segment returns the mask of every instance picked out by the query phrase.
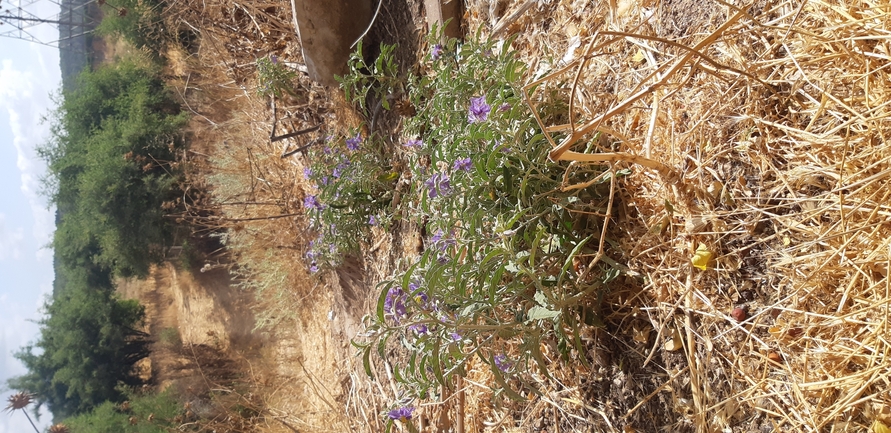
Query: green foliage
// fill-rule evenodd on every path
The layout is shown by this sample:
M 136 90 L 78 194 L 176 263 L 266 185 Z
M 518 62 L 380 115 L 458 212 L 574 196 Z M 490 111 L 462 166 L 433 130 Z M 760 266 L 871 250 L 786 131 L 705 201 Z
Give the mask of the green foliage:
M 304 172 L 305 178 L 315 185 L 316 191 L 304 199 L 304 206 L 310 219 L 310 228 L 316 235 L 307 253 L 312 272 L 338 265 L 344 256 L 358 252 L 362 241 L 367 238 L 370 227 L 381 224 L 388 225 L 391 217 L 390 205 L 395 195 L 395 186 L 400 174 L 392 168 L 392 149 L 377 137 L 363 137 L 360 131 L 354 130 L 345 137 L 327 137 L 323 143 L 308 150 L 308 158 L 312 163 Z M 403 86 L 397 76 L 393 45 L 382 45 L 379 57 L 371 64 L 365 63 L 360 42 L 356 52 L 351 55 L 348 74 L 337 78 L 349 101 L 364 110 L 371 95 L 380 103 L 383 108 L 389 110 L 391 97 Z
M 128 61 L 94 71 L 81 73 L 76 90 L 66 95 L 52 118 L 53 139 L 39 151 L 50 168 L 47 189 L 63 216 L 57 230 L 53 245 L 62 264 L 68 268 L 85 267 L 113 271 L 121 275 L 146 275 L 149 265 L 160 258 L 164 247 L 171 240 L 171 228 L 164 220 L 163 202 L 177 198 L 178 173 L 174 167 L 175 152 L 185 144 L 180 129 L 187 121 L 154 69 Z
M 46 404 L 55 417 L 68 416 L 88 410 L 105 401 L 120 401 L 124 398 L 119 389 L 120 385 L 136 386 L 142 382 L 134 375 L 133 367 L 136 362 L 148 355 L 148 335 L 136 329 L 144 320 L 144 308 L 133 300 L 121 300 L 115 295 L 111 285 L 90 286 L 86 278 L 87 273 L 72 273 L 68 277 L 69 286 L 44 306 L 47 315 L 40 321 L 40 336 L 36 342 L 22 349 L 14 355 L 27 367 L 28 373 L 9 380 L 10 388 L 36 393 L 38 404 Z
M 259 95 L 266 97 L 273 95 L 276 97 L 281 97 L 286 93 L 293 96 L 296 96 L 293 83 L 296 78 L 296 73 L 297 72 L 278 62 L 277 56 L 273 55 L 267 58 L 262 58 L 257 60 L 258 87 L 257 91 Z
M 392 171 L 383 146 L 374 140 L 364 140 L 359 131 L 352 136 L 344 138 L 329 137 L 324 143 L 309 149 L 308 157 L 314 163 L 304 174 L 316 187 L 316 194 L 305 197 L 304 206 L 310 218 L 310 228 L 317 234 L 317 238 L 311 241 L 308 257 L 311 261 L 311 269 L 315 270 L 319 265 L 332 267 L 339 263 L 343 255 L 357 252 L 370 227 L 388 219 L 384 215 L 393 197 L 393 190 L 398 174 Z
M 404 272 L 382 283 L 377 311 L 369 330 L 370 340 L 355 342 L 363 349 L 369 374 L 371 353 L 384 357 L 396 346 L 407 350 L 408 364 L 394 366 L 394 377 L 414 397 L 423 398 L 443 386 L 451 386 L 453 376 L 465 374 L 466 361 L 475 356 L 489 364 L 500 389 L 497 395 L 523 399 L 522 393 L 539 392 L 527 373 L 534 369 L 547 374 L 547 362 L 540 351 L 543 341 L 555 342 L 560 356 L 567 360 L 574 350 L 581 354 L 580 328 L 598 325 L 599 297 L 619 272 L 608 266 L 587 270 L 577 264 L 594 255 L 601 240 L 602 221 L 596 216 L 606 214 L 610 181 L 623 173 L 610 173 L 604 166 L 580 165 L 570 168 L 547 161 L 549 145 L 523 101 L 521 82 L 527 67 L 509 50 L 509 43 L 472 41 L 462 45 L 452 39 L 446 46 L 435 45 L 424 76 L 408 78 L 405 87 L 417 114 L 405 123 L 405 157 L 408 161 L 410 190 L 393 213 L 424 226 L 428 234 L 423 255 Z M 346 92 L 356 101 L 362 101 L 362 93 L 368 77 L 360 74 L 344 79 Z M 374 179 L 373 169 L 354 171 L 354 178 Z M 564 190 L 561 185 L 592 181 L 586 188 Z M 372 77 L 379 83 L 392 83 L 396 76 Z M 336 224 L 329 229 L 344 234 L 333 218 L 317 220 Z M 338 187 L 341 196 L 352 187 Z
M 183 413 L 182 407 L 169 389 L 163 392 L 147 394 L 137 394 L 131 391 L 125 393 L 129 403 L 125 409 L 121 405 L 110 402 L 105 402 L 88 412 L 63 420 L 64 424 L 69 427 L 72 433 L 165 433 L 173 431 L 180 426 Z
M 375 61 L 369 65 L 364 58 L 362 41 L 360 41 L 355 52 L 351 56 L 348 62 L 349 73 L 342 77 L 336 77 L 345 93 L 347 101 L 358 106 L 364 110 L 368 109 L 367 103 L 371 91 L 375 100 L 379 101 L 385 109 L 390 110 L 389 97 L 399 89 L 401 82 L 397 76 L 398 69 L 393 56 L 396 45 L 381 45 L 381 52 Z
M 104 16 L 96 31 L 101 35 L 121 37 L 137 48 L 147 48 L 156 53 L 160 50 L 165 32 L 161 12 L 163 4 L 156 0 L 108 0 L 102 8 Z

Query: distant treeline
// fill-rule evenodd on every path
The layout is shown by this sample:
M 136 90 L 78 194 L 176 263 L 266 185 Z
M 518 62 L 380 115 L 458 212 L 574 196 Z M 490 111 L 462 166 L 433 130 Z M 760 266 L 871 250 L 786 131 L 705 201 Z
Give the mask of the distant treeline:
M 44 187 L 61 214 L 52 244 L 58 264 L 53 298 L 47 302 L 38 340 L 15 354 L 28 368 L 28 373 L 10 380 L 9 387 L 30 392 L 59 419 L 90 410 L 106 401 L 116 402 L 125 399 L 125 387 L 140 384 L 132 366 L 148 354 L 149 336 L 140 330 L 146 312 L 136 301 L 119 299 L 114 289 L 115 277 L 146 276 L 152 264 L 160 261 L 172 241 L 174 228 L 164 218 L 165 211 L 180 195 L 181 175 L 174 162 L 185 141 L 182 129 L 188 119 L 161 79 L 158 67 L 145 61 L 124 61 L 80 74 L 76 87 L 64 93 L 57 110 L 50 116 L 52 138 L 40 151 L 50 170 Z

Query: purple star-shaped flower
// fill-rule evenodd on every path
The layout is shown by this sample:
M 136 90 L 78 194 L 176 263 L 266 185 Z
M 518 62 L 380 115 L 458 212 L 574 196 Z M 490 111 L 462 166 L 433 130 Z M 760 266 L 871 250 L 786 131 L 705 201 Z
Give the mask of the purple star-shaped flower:
M 430 333 L 429 329 L 428 328 L 425 324 L 417 324 L 409 326 L 409 329 L 417 333 L 417 335 L 421 336 L 422 335 L 429 335 Z
M 350 138 L 346 140 L 346 145 L 347 149 L 351 151 L 355 151 L 358 150 L 360 145 L 362 141 L 362 138 L 360 133 L 356 133 L 358 134 L 354 137 Z
M 451 192 L 450 179 L 447 174 L 439 174 L 438 188 L 441 195 L 446 195 Z
M 413 412 L 416 408 L 406 406 L 395 409 L 388 412 L 388 417 L 393 420 L 398 420 L 404 422 L 411 419 Z
M 407 311 L 405 305 L 405 294 L 402 289 L 394 287 L 389 290 L 385 299 L 384 306 L 384 311 L 386 315 L 391 316 L 398 322 L 400 318 L 407 315 Z
M 432 49 L 431 52 L 431 56 L 432 60 L 436 60 L 440 59 L 442 55 L 444 50 L 442 45 L 440 44 L 435 44 Z
M 486 121 L 491 108 L 485 101 L 485 96 L 481 96 L 479 97 L 470 99 L 470 105 L 468 115 L 468 119 L 469 123 L 481 123 Z
M 450 180 L 448 175 L 436 173 L 431 176 L 424 184 L 428 189 L 428 194 L 431 199 L 441 195 L 448 195 L 451 191 Z
M 470 171 L 472 167 L 472 163 L 471 158 L 467 158 L 459 159 L 455 160 L 453 166 L 453 170 L 458 171 L 458 170 L 465 171 Z
M 412 148 L 418 148 L 423 146 L 423 141 L 419 139 L 412 139 L 407 141 L 404 145 L 405 147 Z
M 494 355 L 494 361 L 497 368 L 503 372 L 505 372 L 511 368 L 513 364 L 508 361 L 506 356 L 502 354 Z
M 437 180 L 438 174 L 434 174 L 433 176 L 424 182 L 425 185 L 428 189 L 428 194 L 431 199 L 436 197 L 438 195 L 437 186 Z
M 456 245 L 456 240 L 449 234 L 447 237 L 445 234 L 440 228 L 431 238 L 431 242 L 439 251 L 443 251 L 447 250 L 451 246 Z
M 320 209 L 322 206 L 317 197 L 318 196 L 312 195 L 307 195 L 304 199 L 304 207 L 308 209 Z

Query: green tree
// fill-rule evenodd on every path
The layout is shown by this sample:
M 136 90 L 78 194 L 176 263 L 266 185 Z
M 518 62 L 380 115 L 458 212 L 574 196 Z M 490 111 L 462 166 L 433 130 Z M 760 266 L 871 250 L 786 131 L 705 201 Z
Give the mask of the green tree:
M 135 301 L 119 299 L 109 287 L 87 287 L 85 279 L 69 276 L 69 286 L 44 306 L 47 314 L 40 322 L 40 336 L 36 342 L 22 349 L 14 355 L 29 369 L 27 374 L 13 378 L 8 382 L 11 388 L 35 393 L 38 404 L 46 404 L 55 417 L 64 417 L 86 411 L 105 401 L 121 401 L 124 396 L 119 390 L 121 385 L 133 386 L 141 384 L 140 378 L 134 374 L 133 365 L 149 354 L 148 335 L 136 329 L 144 319 L 144 308 Z
M 129 61 L 82 73 L 74 91 L 65 94 L 62 102 L 52 117 L 52 140 L 39 151 L 50 167 L 45 187 L 62 214 L 54 244 L 62 265 L 69 268 L 85 266 L 108 270 L 124 276 L 147 274 L 150 265 L 160 259 L 163 248 L 171 241 L 172 227 L 163 219 L 162 203 L 175 199 L 180 176 L 173 163 L 176 153 L 185 143 L 180 130 L 187 120 L 160 78 L 156 69 Z

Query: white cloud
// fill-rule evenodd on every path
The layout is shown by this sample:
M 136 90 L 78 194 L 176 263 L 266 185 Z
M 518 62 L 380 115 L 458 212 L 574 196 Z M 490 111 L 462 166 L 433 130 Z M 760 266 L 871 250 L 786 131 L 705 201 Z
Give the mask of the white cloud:
M 33 76 L 32 72 L 17 70 L 9 60 L 4 60 L 0 74 L 0 107 L 5 108 L 9 116 L 10 130 L 13 136 L 13 144 L 17 153 L 16 165 L 20 172 L 20 189 L 28 201 L 33 222 L 32 234 L 38 245 L 42 247 L 49 244 L 54 228 L 54 211 L 47 208 L 46 201 L 40 194 L 40 179 L 45 173 L 44 165 L 37 155 L 36 148 L 46 142 L 48 137 L 46 125 L 42 124 L 41 118 L 53 105 L 49 95 L 54 90 L 52 81 Z M 40 248 L 37 253 L 38 259 L 51 260 L 52 253 L 46 249 Z M 53 75 L 43 66 L 40 76 Z M 38 54 L 39 61 L 43 58 Z
M 10 258 L 15 259 L 19 259 L 23 248 L 24 234 L 24 229 L 20 227 L 14 230 L 8 230 L 5 223 L 6 218 L 4 214 L 0 213 L 0 261 Z

